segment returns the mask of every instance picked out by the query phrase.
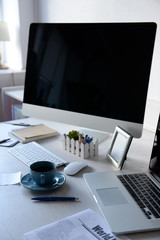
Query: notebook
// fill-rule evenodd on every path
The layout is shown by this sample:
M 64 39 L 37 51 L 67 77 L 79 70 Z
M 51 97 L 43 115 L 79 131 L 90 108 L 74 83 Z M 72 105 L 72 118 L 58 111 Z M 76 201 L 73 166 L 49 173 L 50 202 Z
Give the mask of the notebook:
M 159 117 L 150 160 L 148 171 L 145 173 L 134 173 L 124 170 L 120 171 L 108 172 L 98 172 L 88 173 L 84 174 L 84 178 L 91 192 L 101 211 L 108 223 L 113 233 L 118 234 L 131 233 L 147 231 L 160 230 L 160 115 Z
M 11 133 L 18 138 L 21 142 L 26 143 L 33 141 L 39 140 L 50 137 L 55 136 L 57 136 L 59 133 L 55 130 L 44 125 L 45 124 L 39 124 L 41 125 L 37 125 L 25 128 L 14 130 Z

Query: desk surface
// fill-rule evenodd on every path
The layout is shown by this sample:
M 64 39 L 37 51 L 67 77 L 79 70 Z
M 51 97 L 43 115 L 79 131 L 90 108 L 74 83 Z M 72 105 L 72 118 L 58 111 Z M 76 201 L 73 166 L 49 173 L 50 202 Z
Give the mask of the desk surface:
M 106 171 L 115 170 L 114 166 L 109 162 L 105 158 L 108 147 L 110 143 L 111 137 L 99 144 L 99 155 L 90 159 L 85 160 L 63 150 L 62 141 L 62 134 L 67 133 L 71 130 L 75 129 L 75 127 L 58 123 L 31 118 L 27 118 L 24 122 L 34 124 L 43 123 L 55 129 L 61 133 L 60 136 L 38 141 L 42 145 L 57 154 L 66 159 L 70 162 L 75 161 L 84 161 L 88 163 L 89 167 L 85 168 L 83 171 L 74 176 L 66 176 L 66 181 L 64 185 L 58 189 L 50 192 L 45 192 L 41 193 L 28 190 L 24 188 L 20 185 L 0 186 L 0 239 L 7 240 L 20 240 L 24 239 L 24 233 L 71 215 L 83 210 L 90 208 L 101 215 L 100 211 L 88 189 L 88 188 L 83 179 L 83 173 L 95 171 Z M 144 131 L 141 139 L 134 139 L 132 143 L 128 154 L 128 158 L 124 165 L 124 169 L 133 169 L 141 171 L 145 171 L 148 167 L 151 149 L 154 136 L 154 132 Z M 0 171 L 5 173 L 21 171 L 23 176 L 29 172 L 29 167 L 28 167 L 20 161 L 8 153 L 8 148 L 1 148 L 0 167 Z M 40 202 L 38 203 L 30 201 L 31 197 L 40 196 L 74 196 L 80 198 L 80 202 Z M 129 239 L 133 240 L 137 239 L 158 240 L 160 235 L 160 231 L 156 232 L 142 233 L 122 236 L 118 239 Z M 63 173 L 63 169 L 62 167 L 57 170 Z M 77 127 L 76 130 L 80 130 Z

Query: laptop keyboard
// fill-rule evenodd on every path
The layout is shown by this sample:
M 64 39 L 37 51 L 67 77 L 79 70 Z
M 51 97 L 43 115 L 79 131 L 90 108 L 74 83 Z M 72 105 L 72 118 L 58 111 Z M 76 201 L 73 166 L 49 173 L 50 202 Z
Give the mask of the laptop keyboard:
M 144 173 L 141 173 L 137 174 L 117 175 L 118 178 L 129 192 L 142 210 L 144 212 L 148 219 L 151 219 L 160 218 L 160 188 Z

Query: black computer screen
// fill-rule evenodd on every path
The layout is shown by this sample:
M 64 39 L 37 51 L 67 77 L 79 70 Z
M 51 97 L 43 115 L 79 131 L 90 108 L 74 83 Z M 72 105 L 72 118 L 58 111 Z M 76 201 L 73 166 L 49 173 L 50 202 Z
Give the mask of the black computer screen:
M 149 81 L 156 28 L 156 23 L 33 23 L 30 28 L 27 63 L 25 84 L 24 101 L 26 103 L 69 111 L 104 117 L 138 123 L 143 123 L 146 99 Z

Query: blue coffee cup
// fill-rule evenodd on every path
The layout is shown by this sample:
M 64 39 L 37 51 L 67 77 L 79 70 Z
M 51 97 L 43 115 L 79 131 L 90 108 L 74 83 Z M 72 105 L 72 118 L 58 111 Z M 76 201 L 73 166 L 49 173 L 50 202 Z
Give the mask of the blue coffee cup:
M 32 179 L 37 183 L 35 184 L 41 185 L 45 185 L 50 184 L 53 180 L 54 177 L 56 173 L 56 165 L 54 163 L 47 161 L 39 161 L 37 162 L 36 162 L 30 165 L 30 173 L 32 177 Z

